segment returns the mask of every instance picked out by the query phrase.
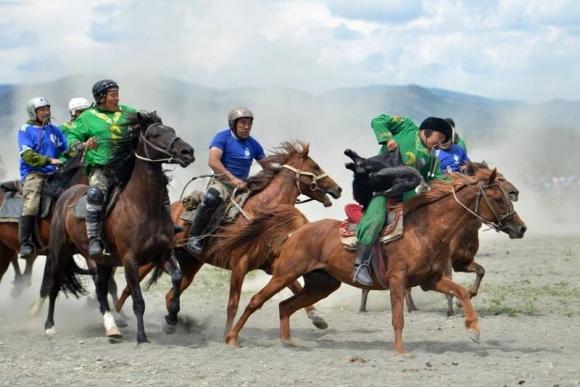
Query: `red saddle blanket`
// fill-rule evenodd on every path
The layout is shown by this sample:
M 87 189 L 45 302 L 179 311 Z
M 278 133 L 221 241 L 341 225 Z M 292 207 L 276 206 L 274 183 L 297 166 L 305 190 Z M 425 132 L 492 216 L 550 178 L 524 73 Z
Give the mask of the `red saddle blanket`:
M 363 207 L 357 204 L 351 203 L 345 206 L 346 219 L 340 223 L 339 230 L 342 242 L 345 247 L 351 249 L 356 249 L 356 231 L 358 224 L 362 218 L 363 214 Z M 380 241 L 384 244 L 401 237 L 403 233 L 403 216 L 402 209 L 396 207 L 390 209 L 387 224 L 383 229 L 380 236 Z

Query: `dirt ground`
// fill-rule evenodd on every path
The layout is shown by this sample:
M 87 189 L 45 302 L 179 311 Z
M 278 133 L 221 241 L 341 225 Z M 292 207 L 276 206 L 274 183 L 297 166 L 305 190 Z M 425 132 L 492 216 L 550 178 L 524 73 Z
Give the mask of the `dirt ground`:
M 522 240 L 511 241 L 505 235 L 489 236 L 485 233 L 477 260 L 488 269 L 474 307 L 479 311 L 482 332 L 480 345 L 470 341 L 465 333 L 461 312 L 450 318 L 445 317 L 446 303 L 442 295 L 413 290 L 420 312 L 406 314 L 404 337 L 409 355 L 400 356 L 393 353 L 388 292 L 370 293 L 368 314 L 357 314 L 360 291 L 345 285 L 317 307 L 330 326 L 325 330 L 317 330 L 302 312 L 293 317 L 293 334 L 300 347 L 284 347 L 278 340 L 277 303 L 290 293 L 284 293 L 269 302 L 251 318 L 242 332 L 240 348 L 228 348 L 222 340 L 227 294 L 227 273 L 213 268 L 203 268 L 194 286 L 183 295 L 181 323 L 175 335 L 162 332 L 163 292 L 170 287 L 167 277 L 146 293 L 146 328 L 151 344 L 137 346 L 135 342 L 135 324 L 130 303 L 126 307 L 129 326 L 121 329 L 125 336 L 121 343 L 110 344 L 105 337 L 97 307 L 83 300 L 59 298 L 55 317 L 58 334 L 53 338 L 45 337 L 43 329 L 46 305 L 39 319 L 27 320 L 26 311 L 38 289 L 42 264 L 36 266 L 33 287 L 17 299 L 10 299 L 12 272 L 7 273 L 0 287 L 0 385 L 107 385 L 118 384 L 161 385 L 372 385 L 515 385 L 564 386 L 580 384 L 580 239 L 576 237 L 529 235 Z M 263 275 L 254 274 L 245 286 L 242 306 L 267 278 Z M 464 285 L 471 283 L 473 276 L 460 275 L 455 278 Z

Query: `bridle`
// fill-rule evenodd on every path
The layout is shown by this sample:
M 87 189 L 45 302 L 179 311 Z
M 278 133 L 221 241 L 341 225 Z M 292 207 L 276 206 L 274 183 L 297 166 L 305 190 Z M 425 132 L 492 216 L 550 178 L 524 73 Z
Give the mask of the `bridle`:
M 295 173 L 295 182 L 300 195 L 304 194 L 303 193 L 300 186 L 300 176 L 308 176 L 312 178 L 312 181 L 309 186 L 310 191 L 319 191 L 326 195 L 327 192 L 318 186 L 318 180 L 328 177 L 328 174 L 326 173 L 319 175 L 314 174 L 314 173 L 298 169 L 287 164 L 281 165 L 281 168 L 285 168 Z M 312 198 L 309 198 L 304 200 L 297 200 L 295 204 L 300 204 L 316 200 Z
M 150 129 L 156 126 L 163 126 L 160 122 L 155 122 L 147 127 L 145 131 L 140 131 L 140 138 L 144 144 L 144 148 L 145 156 L 142 156 L 137 153 L 137 151 L 134 152 L 135 157 L 141 160 L 149 162 L 168 163 L 174 162 L 174 157 L 173 149 L 177 141 L 181 138 L 175 135 L 164 149 L 147 139 L 147 135 Z M 149 153 L 150 148 L 161 153 L 170 157 L 167 158 L 152 159 Z
M 477 194 L 473 210 L 468 207 L 458 199 L 455 189 L 454 187 L 452 190 L 453 195 L 457 203 L 483 223 L 499 232 L 505 229 L 505 220 L 510 218 L 516 213 L 512 202 L 505 190 L 496 182 L 484 185 L 481 181 L 478 184 L 479 190 Z M 497 187 L 502 192 L 507 208 L 506 214 L 499 214 L 497 207 L 492 204 L 485 192 L 489 187 Z M 481 199 L 483 199 L 493 215 L 496 219 L 496 222 L 484 220 L 479 213 Z

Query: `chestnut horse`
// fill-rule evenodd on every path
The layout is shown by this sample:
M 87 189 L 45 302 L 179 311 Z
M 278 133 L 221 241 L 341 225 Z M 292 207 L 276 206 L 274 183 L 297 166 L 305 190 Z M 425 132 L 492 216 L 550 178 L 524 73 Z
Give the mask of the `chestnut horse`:
M 309 156 L 309 145 L 298 142 L 284 142 L 264 162 L 265 168 L 259 173 L 248 180 L 248 189 L 253 192 L 243 206 L 243 211 L 251 217 L 255 212 L 287 204 L 294 205 L 299 195 L 303 194 L 322 203 L 327 207 L 333 205 L 327 195 L 339 198 L 342 190 L 340 186 L 322 170 L 318 164 Z M 239 229 L 248 224 L 248 220 L 240 215 L 233 223 L 227 224 L 218 230 L 216 235 L 205 243 L 206 248 L 202 256 L 192 255 L 185 247 L 176 247 L 176 255 L 183 273 L 182 292 L 191 284 L 196 274 L 205 263 L 231 270 L 230 289 L 227 311 L 226 332 L 230 329 L 237 312 L 244 278 L 249 271 L 257 269 L 268 270 L 262 265 L 273 256 L 274 252 L 267 252 L 263 255 L 245 255 L 234 260 L 230 259 L 228 248 L 228 238 L 235 237 Z M 174 221 L 183 225 L 184 231 L 176 236 L 179 246 L 186 240 L 190 226 L 180 219 L 185 210 L 180 202 L 173 204 L 172 209 Z M 307 312 L 314 325 L 322 329 L 327 327 L 326 322 L 315 311 L 313 307 L 307 305 Z M 130 291 L 126 288 L 120 298 L 116 308 L 119 312 Z M 288 285 L 293 292 L 298 293 L 303 289 L 297 280 Z M 152 268 L 143 266 L 140 270 L 140 277 L 144 278 Z M 169 292 L 166 298 L 168 306 L 172 301 L 173 293 Z M 260 235 L 256 238 L 270 239 L 270 235 Z
M 473 285 L 468 290 L 471 298 L 477 295 L 482 280 L 485 274 L 485 268 L 473 260 L 479 248 L 479 233 L 482 223 L 479 219 L 475 218 L 470 223 L 456 235 L 451 242 L 451 250 L 454 254 L 450 257 L 450 261 L 445 274 L 448 278 L 452 279 L 452 271 L 459 272 L 472 272 L 476 273 L 476 278 Z M 479 172 L 485 170 L 489 171 L 489 167 L 486 163 L 468 162 L 462 168 L 462 173 L 476 178 L 480 180 L 485 179 L 487 172 Z M 504 178 L 502 174 L 497 173 L 496 181 L 513 202 L 517 201 L 519 196 L 519 191 L 513 184 Z M 412 312 L 417 310 L 410 288 L 407 288 L 405 296 L 408 311 Z M 369 290 L 363 289 L 361 293 L 361 300 L 359 311 L 363 313 L 367 311 L 366 307 Z M 448 307 L 447 316 L 454 315 L 453 301 L 453 296 L 446 295 Z
M 16 274 L 12 296 L 16 297 L 21 293 L 23 289 L 31 285 L 31 280 L 33 264 L 37 256 L 46 254 L 49 236 L 49 228 L 53 209 L 51 208 L 50 213 L 45 217 L 37 222 L 34 239 L 39 238 L 42 245 L 36 244 L 35 254 L 26 260 L 26 264 L 24 273 L 20 274 L 20 268 L 17 259 L 20 248 L 19 237 L 19 224 L 16 222 L 0 222 L 0 279 L 12 261 Z M 82 173 L 82 155 L 78 155 L 72 158 L 54 173 L 48 177 L 43 189 L 43 196 L 47 195 L 53 198 L 54 202 L 59 197 L 66 188 L 76 184 L 83 184 L 88 181 L 87 177 Z M 6 192 L 0 188 L 0 203 L 3 202 Z
M 174 235 L 173 222 L 162 200 L 166 192 L 167 178 L 162 169 L 162 163 L 177 163 L 184 168 L 194 161 L 193 148 L 177 136 L 172 128 L 165 126 L 155 113 L 137 113 L 130 121 L 126 135 L 113 143 L 113 159 L 106 167 L 108 172 L 116 177 L 117 185 L 123 188 L 104 221 L 103 234 L 106 248 L 111 254 L 95 258 L 97 269 L 96 292 L 108 337 L 119 337 L 120 333 L 112 317 L 106 295 L 106 288 L 114 266 L 123 265 L 127 282 L 132 289 L 133 307 L 137 320 L 137 343 L 148 342 L 145 332 L 143 320 L 145 304 L 139 283 L 138 270 L 140 265 L 153 262 L 157 269 L 152 281 L 158 278 L 162 268 L 170 272 L 176 296 L 170 306 L 166 320 L 169 324 L 176 323 L 179 309 L 179 288 L 181 284 L 181 274 L 173 253 Z M 78 252 L 88 256 L 88 240 L 84 221 L 75 217 L 73 211 L 80 198 L 86 193 L 88 186 L 77 185 L 67 190 L 57 202 L 51 226 L 51 238 L 49 242 L 49 253 L 43 281 L 49 281 L 49 309 L 45 327 L 47 334 L 54 334 L 54 308 L 57 295 L 61 288 L 76 296 L 84 290 L 77 278 L 78 269 L 73 259 L 73 254 Z
M 394 349 L 400 353 L 404 352 L 402 333 L 404 324 L 403 309 L 405 288 L 419 285 L 425 290 L 433 290 L 458 297 L 464 305 L 466 327 L 475 341 L 479 340 L 479 321 L 468 294 L 464 288 L 444 276 L 444 271 L 452 254 L 449 236 L 457 233 L 475 217 L 514 238 L 522 238 L 526 230 L 525 225 L 514 210 L 509 198 L 496 181 L 496 170 L 489 171 L 484 183 L 467 176 L 451 176 L 451 181 L 431 181 L 431 190 L 401 205 L 404 212 L 405 231 L 402 238 L 382 246 L 386 273 L 379 274 L 385 280 L 379 282 L 375 272 L 375 286 L 371 290 L 384 290 L 379 284 L 384 282 L 390 291 L 393 327 L 395 332 Z M 325 219 L 316 222 L 305 224 L 291 234 L 281 249 L 279 257 L 271 262 L 272 277 L 267 285 L 253 297 L 240 318 L 226 336 L 226 343 L 237 346 L 239 333 L 248 318 L 268 300 L 296 278 L 304 276 L 305 284 L 303 291 L 280 303 L 280 336 L 284 342 L 292 344 L 289 319 L 296 310 L 319 301 L 338 289 L 342 282 L 361 288 L 365 287 L 352 281 L 352 267 L 356 253 L 343 247 L 338 230 L 340 220 Z M 250 225 L 240 232 L 238 240 L 230 246 L 234 248 L 232 256 L 245 254 L 245 250 L 263 250 L 265 242 L 248 245 L 252 235 L 272 233 L 271 228 L 285 234 L 292 231 L 279 229 L 280 221 L 292 218 L 306 220 L 293 206 L 278 207 L 273 213 L 259 214 Z

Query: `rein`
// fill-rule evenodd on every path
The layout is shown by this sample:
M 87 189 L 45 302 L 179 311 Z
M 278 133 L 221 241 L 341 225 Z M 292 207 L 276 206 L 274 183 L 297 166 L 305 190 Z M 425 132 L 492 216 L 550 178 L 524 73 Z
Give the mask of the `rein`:
M 144 133 L 141 130 L 140 134 L 140 138 L 144 143 L 145 156 L 142 156 L 137 153 L 137 151 L 134 152 L 135 157 L 143 161 L 149 162 L 164 163 L 171 163 L 174 161 L 173 156 L 174 156 L 172 151 L 175 144 L 181 137 L 176 136 L 170 141 L 166 148 L 162 148 L 148 140 L 147 137 L 148 131 L 152 128 L 156 126 L 160 126 L 163 124 L 157 122 L 148 126 Z M 169 156 L 168 158 L 152 159 L 149 154 L 149 147 L 164 154 Z
M 459 205 L 487 226 L 499 232 L 505 228 L 504 220 L 512 216 L 515 212 L 513 204 L 509 198 L 509 196 L 501 187 L 498 183 L 494 183 L 485 185 L 481 182 L 478 183 L 479 191 L 477 194 L 473 210 L 468 207 L 458 199 L 455 188 L 452 188 L 453 197 Z M 495 186 L 497 186 L 503 194 L 508 209 L 506 214 L 500 215 L 495 206 L 494 207 L 485 193 L 485 189 L 489 188 Z M 479 213 L 480 207 L 480 202 L 482 198 L 485 202 L 492 213 L 496 217 L 497 222 L 488 221 L 482 218 Z
M 324 173 L 320 175 L 315 175 L 314 173 L 300 170 L 291 166 L 287 164 L 283 164 L 281 168 L 285 168 L 295 173 L 295 181 L 300 195 L 303 195 L 302 191 L 300 187 L 300 178 L 302 175 L 312 177 L 312 181 L 309 187 L 311 191 L 320 191 L 326 194 L 326 192 L 318 186 L 317 181 L 322 179 L 328 177 L 328 173 Z M 303 200 L 296 200 L 296 204 L 300 204 L 310 202 L 316 199 L 310 198 Z

